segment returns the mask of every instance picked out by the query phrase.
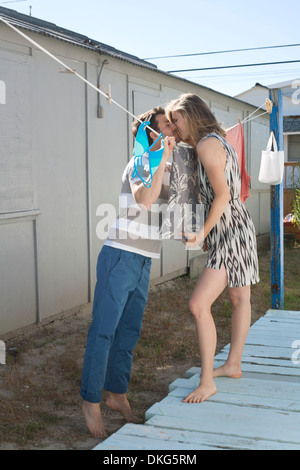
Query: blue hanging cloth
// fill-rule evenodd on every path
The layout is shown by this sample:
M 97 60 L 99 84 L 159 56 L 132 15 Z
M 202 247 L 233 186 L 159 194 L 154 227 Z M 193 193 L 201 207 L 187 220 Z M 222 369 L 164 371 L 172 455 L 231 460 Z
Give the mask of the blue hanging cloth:
M 151 187 L 153 176 L 159 165 L 161 161 L 164 149 L 164 145 L 162 133 L 159 136 L 149 147 L 148 137 L 146 131 L 146 127 L 151 124 L 149 121 L 145 121 L 140 124 L 136 137 L 133 151 L 134 161 L 134 170 L 132 176 L 133 178 L 137 176 L 141 179 L 145 187 Z M 142 157 L 148 150 L 149 156 L 149 161 L 150 181 L 146 181 L 143 177 Z M 162 146 L 159 150 L 155 151 L 149 150 L 157 143 L 159 139 L 162 139 Z

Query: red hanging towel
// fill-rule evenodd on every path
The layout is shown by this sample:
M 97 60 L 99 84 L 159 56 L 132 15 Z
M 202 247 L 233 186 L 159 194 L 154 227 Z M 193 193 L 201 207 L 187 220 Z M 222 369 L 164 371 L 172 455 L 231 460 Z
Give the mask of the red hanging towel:
M 240 169 L 241 179 L 241 193 L 240 197 L 243 203 L 250 196 L 250 177 L 246 169 L 245 145 L 243 127 L 241 123 L 239 124 L 226 131 L 227 135 L 226 140 L 232 145 L 236 152 L 238 157 L 238 161 Z

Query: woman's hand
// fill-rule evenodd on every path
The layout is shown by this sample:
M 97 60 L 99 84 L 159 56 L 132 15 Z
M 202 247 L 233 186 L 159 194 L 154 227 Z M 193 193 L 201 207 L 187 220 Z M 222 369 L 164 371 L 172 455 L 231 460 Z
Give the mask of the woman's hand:
M 193 248 L 198 247 L 203 244 L 204 239 L 204 235 L 203 230 L 202 231 L 195 233 L 194 232 L 190 233 L 181 233 L 183 240 L 184 245 L 188 248 Z

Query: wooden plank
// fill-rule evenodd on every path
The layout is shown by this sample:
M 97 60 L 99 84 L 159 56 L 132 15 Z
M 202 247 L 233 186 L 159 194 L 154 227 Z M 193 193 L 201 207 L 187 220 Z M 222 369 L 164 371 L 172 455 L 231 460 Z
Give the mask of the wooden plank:
M 300 383 L 291 382 L 287 384 L 285 381 L 275 381 L 277 382 L 261 379 L 258 380 L 246 378 L 236 379 L 232 379 L 225 377 L 219 377 L 215 379 L 218 391 L 228 393 L 241 395 L 258 397 L 273 397 L 277 399 L 287 399 L 295 401 L 300 400 Z M 178 379 L 173 382 L 174 386 L 170 388 L 169 395 L 176 395 L 176 390 L 184 388 L 185 389 L 193 390 L 199 384 L 199 376 L 194 376 L 189 379 Z
M 242 372 L 256 372 L 265 374 L 284 375 L 289 375 L 295 377 L 300 377 L 300 366 L 294 368 L 292 367 L 284 367 L 268 365 L 253 364 L 244 362 L 246 363 L 242 363 Z M 224 364 L 225 360 L 218 360 L 216 357 L 214 363 L 214 368 L 219 367 Z M 193 370 L 193 374 L 198 374 L 199 376 L 201 372 L 201 368 L 194 367 Z
M 218 423 L 216 423 L 215 432 L 209 433 L 202 429 L 202 423 L 190 419 L 182 418 L 177 418 L 176 421 L 173 417 L 163 416 L 153 416 L 146 424 L 159 428 L 160 427 L 167 427 L 170 431 L 173 429 L 180 430 L 180 429 L 192 431 L 199 439 L 202 438 L 202 442 L 206 441 L 216 446 L 226 449 L 255 450 L 296 450 L 300 449 L 300 445 L 296 443 L 291 443 L 284 441 L 279 442 L 269 439 L 263 439 L 257 435 L 249 437 L 247 437 L 236 435 L 222 434 L 218 433 Z
M 106 439 L 103 443 L 99 444 L 94 450 L 127 450 L 129 445 L 131 450 L 137 448 L 134 444 L 136 437 L 147 437 L 149 442 L 144 444 L 146 450 L 151 450 L 152 446 L 151 442 L 152 438 L 159 439 L 157 446 L 162 445 L 161 449 L 166 449 L 169 442 L 175 451 L 177 443 L 187 443 L 192 445 L 194 451 L 196 449 L 209 450 L 225 450 L 229 449 L 262 450 L 278 450 L 278 443 L 272 441 L 246 438 L 215 434 L 210 434 L 199 432 L 173 429 L 171 423 L 170 427 L 146 425 L 136 425 L 126 424 L 115 434 Z M 300 449 L 300 446 L 292 445 L 285 443 L 281 443 L 281 449 L 287 450 Z M 118 434 L 118 441 L 111 439 Z
M 292 319 L 298 320 L 300 323 L 300 311 L 277 310 L 272 309 L 271 309 L 267 311 L 265 315 L 266 318 L 279 318 L 291 320 Z
M 286 359 L 290 359 L 294 350 L 289 348 L 283 348 L 267 346 L 262 345 L 258 346 L 249 344 L 251 345 L 246 345 L 243 351 L 243 356 L 250 356 L 254 357 L 257 356 L 261 357 L 278 359 L 279 358 Z M 223 353 L 228 354 L 230 345 L 225 346 L 215 357 L 215 359 L 219 359 Z
M 224 392 L 222 388 L 218 388 L 218 393 L 209 398 L 208 401 L 212 402 L 225 403 L 240 406 L 249 406 L 251 407 L 292 411 L 296 412 L 300 412 L 300 400 L 295 399 L 295 397 L 289 399 L 280 397 L 278 398 L 271 396 L 263 396 L 239 394 L 239 393 Z M 172 392 L 158 404 L 173 404 L 175 405 L 190 393 L 194 388 L 189 389 L 183 388 L 179 389 L 177 388 Z M 151 418 L 152 406 L 146 413 L 146 419 Z
M 279 329 L 281 330 L 283 328 L 299 328 L 299 321 L 294 319 L 277 318 L 271 319 L 264 319 L 264 321 L 261 321 L 260 324 L 270 325 L 271 326 L 275 326 Z M 256 323 L 253 325 L 254 326 Z
M 176 441 L 174 440 L 170 441 L 161 440 L 153 438 L 149 439 L 145 439 L 137 435 L 133 436 L 129 436 L 128 439 L 124 439 L 124 436 L 117 433 L 105 440 L 105 445 L 99 446 L 99 450 L 175 450 L 173 449 L 180 450 L 218 450 L 218 448 L 213 446 L 203 445 L 196 442 L 192 444 L 187 442 Z
M 273 336 L 277 338 L 289 339 L 293 340 L 297 338 L 297 333 L 299 336 L 299 329 L 295 329 L 295 327 L 294 327 L 290 329 L 271 329 L 273 328 L 263 329 L 255 328 L 251 329 L 249 333 L 248 332 L 248 337 L 255 336 L 261 337 L 259 336 L 271 337 Z
M 199 383 L 200 378 L 198 374 L 193 374 L 193 375 L 185 379 L 186 378 L 179 378 L 172 382 L 169 386 L 169 392 L 170 392 L 177 388 L 192 388 L 198 385 Z
M 257 334 L 274 335 L 278 335 L 282 337 L 293 337 L 293 338 L 297 337 L 300 333 L 300 326 L 296 328 L 297 327 L 293 326 L 289 328 L 280 328 L 280 332 L 278 328 L 271 325 L 267 326 L 259 325 L 254 325 L 250 330 L 249 334 Z
M 300 369 L 299 367 L 295 368 L 291 368 L 276 366 L 272 366 L 255 364 L 251 364 L 243 363 L 242 366 L 242 372 L 250 372 L 254 373 L 255 372 L 265 374 L 271 374 L 276 375 L 287 376 L 300 377 Z
M 266 315 L 261 317 L 252 324 L 251 327 L 257 324 L 267 324 L 274 325 L 293 326 L 291 325 L 299 326 L 300 320 L 300 313 L 298 312 L 293 312 L 296 314 L 292 316 L 280 316 L 279 312 L 276 312 L 276 317 L 272 314 L 271 314 L 267 316 Z
M 203 432 L 223 434 L 248 438 L 271 439 L 280 442 L 286 442 L 300 445 L 299 418 L 299 413 L 294 412 L 260 408 L 256 408 L 213 402 L 208 400 L 200 404 L 192 404 L 180 402 L 176 405 L 166 405 L 161 403 L 153 405 L 151 412 L 153 415 L 146 424 L 157 425 L 156 417 L 173 418 L 173 427 L 180 429 L 199 431 Z
M 251 330 L 252 333 L 256 332 L 259 333 L 263 333 L 271 335 L 275 334 L 279 334 L 278 329 L 271 326 L 257 325 L 258 326 L 253 326 Z M 292 328 L 281 328 L 281 335 L 286 336 L 292 336 L 292 334 L 294 338 L 300 338 L 300 327 L 296 328 L 294 327 L 290 327 Z
M 277 366 L 272 365 L 272 362 L 270 365 L 266 364 L 260 364 L 256 362 L 259 362 L 254 360 L 249 362 L 242 362 L 242 372 L 256 372 L 264 374 L 269 374 L 287 376 L 300 377 L 300 366 L 295 367 Z M 218 367 L 224 364 L 224 360 L 219 361 L 215 360 L 215 367 Z
M 274 366 L 267 366 L 255 364 L 251 365 L 252 364 L 243 363 L 242 368 L 242 372 L 250 372 L 255 373 L 255 372 L 267 374 L 274 374 L 274 378 L 277 378 L 278 375 L 287 376 L 291 376 L 295 380 L 299 380 L 300 374 L 300 366 L 293 368 L 289 368 Z M 188 378 L 196 374 L 199 378 L 201 371 L 201 367 L 193 367 L 186 372 L 185 376 Z M 216 357 L 214 363 L 214 369 L 224 364 L 224 360 L 218 360 Z
M 252 356 L 244 354 L 242 357 L 242 363 L 260 364 L 265 365 L 278 366 L 287 368 L 291 367 L 292 368 L 299 368 L 299 365 L 298 365 L 290 359 L 276 359 L 268 357 Z M 218 360 L 225 362 L 227 358 L 227 353 L 223 353 L 218 355 Z
M 274 319 L 270 320 L 270 326 L 275 325 L 273 326 L 277 326 L 279 331 L 280 331 L 284 328 L 294 328 L 299 330 L 299 327 L 300 325 L 298 320 L 296 320 L 290 319 L 292 320 L 285 319 L 281 318 L 283 319 L 277 318 L 279 319 Z
M 279 324 L 285 326 L 290 326 L 292 325 L 299 326 L 300 319 L 300 315 L 297 311 L 297 318 L 295 315 L 293 318 L 289 317 L 283 317 L 268 315 L 270 316 L 265 316 L 261 317 L 253 323 L 251 327 L 257 324 L 268 324 L 273 325 L 271 324 L 277 325 Z M 298 316 L 299 314 L 299 318 L 298 320 Z
M 298 400 L 283 398 L 272 398 L 271 400 L 269 396 L 259 396 L 251 395 L 247 396 L 233 393 L 226 393 L 219 390 L 217 394 L 209 398 L 209 401 L 215 402 L 226 403 L 242 406 L 254 406 L 258 408 L 265 408 L 298 412 L 300 411 L 300 401 Z M 176 397 L 182 399 L 188 395 L 193 389 L 189 388 L 177 388 L 170 392 L 167 398 L 170 397 Z
M 255 333 L 251 334 L 249 333 L 245 344 L 265 345 L 279 347 L 291 348 L 292 344 L 293 341 L 298 339 L 294 337 L 292 340 L 289 338 L 277 336 L 270 336 L 262 334 Z
M 274 325 L 277 325 L 278 327 L 283 326 L 283 327 L 287 326 L 299 326 L 299 320 L 295 318 L 281 317 L 273 317 L 269 316 L 271 317 L 262 317 L 250 327 L 258 323 Z
M 174 430 L 166 428 L 157 428 L 152 426 L 144 425 L 126 424 L 116 433 L 105 440 L 105 442 L 96 447 L 95 450 L 172 450 L 176 449 L 195 450 L 220 450 L 220 448 L 210 443 L 208 439 L 201 439 L 203 436 L 198 437 L 196 433 L 182 430 Z

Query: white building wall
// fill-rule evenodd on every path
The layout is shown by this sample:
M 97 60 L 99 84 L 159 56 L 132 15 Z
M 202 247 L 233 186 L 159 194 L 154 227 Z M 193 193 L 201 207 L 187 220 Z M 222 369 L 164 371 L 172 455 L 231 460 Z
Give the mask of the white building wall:
M 87 185 L 86 176 L 85 85 L 73 75 L 59 73 L 57 64 L 38 50 L 34 55 L 35 63 L 34 103 L 32 121 L 32 139 L 34 143 L 34 159 L 36 175 L 35 190 L 38 207 L 41 212 L 37 219 L 37 253 L 39 288 L 39 311 L 41 320 L 56 312 L 66 311 L 75 306 L 88 301 L 87 276 L 88 272 L 87 251 Z M 66 60 L 69 66 L 76 69 L 80 74 L 85 75 L 85 65 L 77 61 Z

